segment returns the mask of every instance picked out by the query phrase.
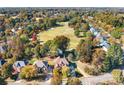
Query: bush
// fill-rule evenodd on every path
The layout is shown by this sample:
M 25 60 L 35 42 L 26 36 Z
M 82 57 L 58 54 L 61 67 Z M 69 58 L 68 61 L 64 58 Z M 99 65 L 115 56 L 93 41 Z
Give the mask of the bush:
M 114 38 L 119 39 L 120 39 L 122 34 L 121 31 L 117 31 L 115 30 L 111 32 L 111 34 Z
M 112 71 L 112 75 L 115 81 L 119 83 L 123 83 L 124 80 L 122 71 L 123 70 L 115 69 Z
M 0 77 L 0 85 L 5 85 L 6 83 L 4 78 L 2 77 Z
M 51 78 L 51 84 L 54 85 L 58 85 L 62 84 L 62 76 L 59 69 L 54 69 L 53 72 L 53 78 Z
M 2 67 L 2 68 L 1 72 L 2 70 L 1 75 L 5 78 L 7 78 L 12 76 L 13 66 L 12 68 L 12 63 L 8 62 L 9 63 L 5 63 Z
M 58 77 L 54 76 L 53 77 L 52 79 L 51 77 L 51 84 L 54 85 L 58 85 L 62 84 L 62 76 L 56 76 Z
M 81 85 L 81 82 L 78 78 L 74 77 L 72 78 L 68 78 L 67 83 L 67 85 Z
M 98 71 L 96 69 L 92 68 L 86 66 L 84 69 L 85 72 L 90 75 L 98 75 Z
M 75 36 L 79 37 L 80 33 L 80 32 L 76 30 L 77 31 L 74 31 Z
M 62 72 L 63 78 L 67 78 L 69 75 L 70 70 L 69 67 L 65 66 L 62 67 Z
M 20 78 L 30 80 L 36 77 L 37 75 L 37 71 L 34 66 L 24 66 L 26 67 L 22 68 L 20 74 L 19 73 Z
M 58 68 L 54 68 L 56 69 L 53 69 L 53 76 L 59 76 L 60 74 L 60 70 Z
M 20 36 L 21 41 L 24 43 L 24 44 L 29 42 L 29 40 L 28 36 L 27 36 L 24 34 Z

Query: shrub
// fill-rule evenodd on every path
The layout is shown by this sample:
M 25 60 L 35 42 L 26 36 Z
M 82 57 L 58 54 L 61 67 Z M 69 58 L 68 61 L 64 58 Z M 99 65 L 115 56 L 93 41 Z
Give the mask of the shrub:
M 29 40 L 28 36 L 27 36 L 24 34 L 20 36 L 21 41 L 24 43 L 24 44 L 29 42 Z
M 58 68 L 54 68 L 56 69 L 53 69 L 53 76 L 59 76 L 60 74 L 60 70 Z
M 62 84 L 62 76 L 60 75 L 58 76 L 53 76 L 53 78 L 51 78 L 51 84 L 54 85 L 58 85 Z
M 54 85 L 58 85 L 62 84 L 62 76 L 59 69 L 54 69 L 53 72 L 53 78 L 51 78 L 51 84 Z
M 62 72 L 63 78 L 67 78 L 69 75 L 70 70 L 69 67 L 65 66 L 62 67 Z
M 86 66 L 84 69 L 85 72 L 90 75 L 98 75 L 98 71 L 96 69 L 92 68 Z
M 78 78 L 74 77 L 72 78 L 68 78 L 67 83 L 67 85 L 81 85 L 81 82 Z
M 13 66 L 12 68 L 12 63 L 11 62 L 7 62 L 9 63 L 5 63 L 2 67 L 2 68 L 1 72 L 2 70 L 1 75 L 5 78 L 7 78 L 12 76 Z
M 5 85 L 6 83 L 4 78 L 2 77 L 0 77 L 0 85 Z
M 122 70 L 116 69 L 115 68 L 112 72 L 112 75 L 115 81 L 119 83 L 123 83 L 124 79 L 123 80 L 123 75 Z
M 36 77 L 37 75 L 37 71 L 34 66 L 24 66 L 26 67 L 22 68 L 20 74 L 19 73 L 20 78 L 30 80 Z
M 75 36 L 79 37 L 80 33 L 77 29 L 76 31 L 74 31 Z
M 117 31 L 115 30 L 111 32 L 111 34 L 114 38 L 119 39 L 120 39 L 122 34 L 121 31 Z

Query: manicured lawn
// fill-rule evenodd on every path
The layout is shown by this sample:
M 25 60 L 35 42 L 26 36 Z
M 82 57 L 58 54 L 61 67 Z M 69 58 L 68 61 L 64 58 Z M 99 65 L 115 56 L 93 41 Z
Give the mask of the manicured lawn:
M 68 37 L 69 39 L 70 37 L 70 44 L 69 48 L 75 48 L 79 42 L 81 38 L 77 38 L 74 34 L 74 31 L 72 27 L 71 29 L 68 25 L 68 22 L 62 22 L 59 24 L 63 26 L 60 26 L 50 29 L 46 31 L 44 31 L 38 34 L 38 39 L 39 37 L 40 41 L 47 42 L 45 41 L 50 40 L 57 36 L 63 35 Z

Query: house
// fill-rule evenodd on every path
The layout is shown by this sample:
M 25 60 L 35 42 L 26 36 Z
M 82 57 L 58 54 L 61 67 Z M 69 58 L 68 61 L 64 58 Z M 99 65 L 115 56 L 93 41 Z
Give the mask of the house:
M 91 27 L 90 30 L 92 33 L 95 32 L 95 28 Z
M 10 30 L 13 32 L 14 34 L 16 31 L 14 28 Z
M 21 30 L 22 28 L 23 27 L 18 27 L 18 30 Z
M 0 17 L 4 17 L 6 15 L 4 14 L 0 14 Z
M 54 60 L 55 66 L 55 68 L 61 68 L 61 67 L 66 65 L 67 67 L 69 64 L 69 62 L 65 59 L 67 58 L 63 57 L 61 58 L 60 56 L 58 57 Z
M 101 39 L 102 37 L 102 36 L 99 32 L 96 36 L 97 39 Z
M 94 26 L 91 24 L 89 24 L 90 28 L 92 28 Z
M 91 27 L 90 29 L 91 33 L 93 33 L 94 36 L 97 36 L 98 33 L 99 35 L 99 33 L 95 28 Z
M 22 68 L 28 64 L 28 62 L 26 61 L 16 61 L 13 65 L 14 73 L 12 74 L 16 74 L 20 72 L 21 68 Z
M 100 40 L 100 45 L 103 49 L 103 50 L 107 52 L 108 49 L 110 45 L 106 39 L 102 38 Z
M 40 61 L 36 61 L 32 64 L 37 68 L 38 72 L 39 73 L 47 73 L 47 67 L 44 62 Z
M 107 51 L 110 46 L 110 44 L 106 43 L 102 46 L 102 47 L 104 51 L 106 51 L 107 53 Z

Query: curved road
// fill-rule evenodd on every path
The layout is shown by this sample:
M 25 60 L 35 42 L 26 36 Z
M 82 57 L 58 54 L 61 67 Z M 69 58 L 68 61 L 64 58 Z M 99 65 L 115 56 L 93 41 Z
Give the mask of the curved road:
M 109 73 L 107 73 L 103 75 L 89 77 L 85 77 L 81 78 L 82 84 L 85 85 L 95 85 L 99 83 L 99 82 L 108 81 L 113 79 L 111 74 Z
M 85 73 L 84 68 L 86 66 L 79 61 L 77 61 L 77 67 L 78 69 L 84 77 L 80 78 L 82 82 L 83 85 L 95 85 L 99 83 L 99 82 L 108 81 L 113 79 L 111 73 L 106 73 L 102 75 L 94 76 L 89 75 Z

